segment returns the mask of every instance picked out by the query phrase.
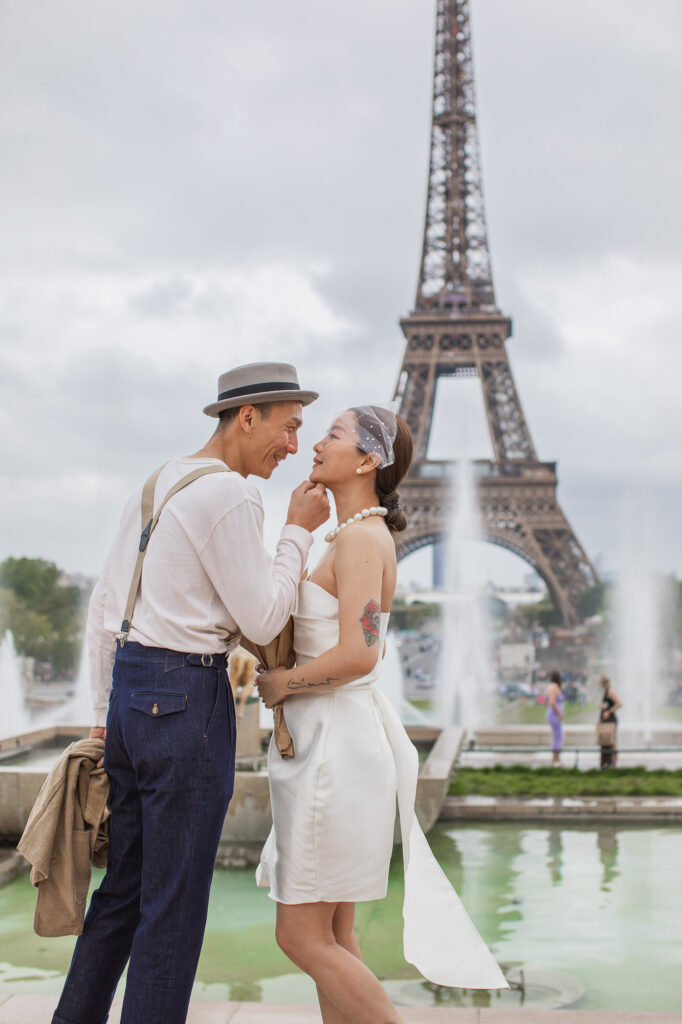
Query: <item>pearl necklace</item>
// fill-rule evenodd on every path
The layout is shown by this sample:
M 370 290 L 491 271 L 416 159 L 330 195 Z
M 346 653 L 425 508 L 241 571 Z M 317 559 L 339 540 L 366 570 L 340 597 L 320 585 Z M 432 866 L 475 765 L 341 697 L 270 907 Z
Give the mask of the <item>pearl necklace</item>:
M 342 530 L 354 522 L 358 522 L 371 516 L 386 516 L 388 510 L 380 506 L 374 506 L 366 508 L 350 517 L 344 522 L 337 526 L 325 535 L 325 541 L 329 543 L 333 541 Z

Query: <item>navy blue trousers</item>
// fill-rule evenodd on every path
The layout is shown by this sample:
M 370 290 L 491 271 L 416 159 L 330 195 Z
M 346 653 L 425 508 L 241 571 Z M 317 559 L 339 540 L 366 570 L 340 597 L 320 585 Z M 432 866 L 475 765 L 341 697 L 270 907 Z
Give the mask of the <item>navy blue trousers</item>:
M 211 879 L 221 831 L 234 783 L 235 711 L 223 657 L 219 667 L 203 667 L 199 654 L 188 655 L 128 642 L 116 652 L 105 745 L 105 766 L 110 782 L 110 842 L 106 875 L 91 901 L 52 1024 L 105 1024 L 120 976 L 129 960 L 121 1023 L 127 1024 L 184 1024 L 205 928 Z

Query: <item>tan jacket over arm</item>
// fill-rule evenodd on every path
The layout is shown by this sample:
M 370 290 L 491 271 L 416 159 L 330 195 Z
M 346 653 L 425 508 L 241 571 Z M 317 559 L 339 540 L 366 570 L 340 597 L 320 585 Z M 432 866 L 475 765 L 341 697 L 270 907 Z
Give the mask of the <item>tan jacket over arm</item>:
M 100 868 L 106 865 L 108 846 L 107 824 L 109 783 L 104 769 L 96 767 L 104 752 L 104 741 L 99 739 L 85 739 L 69 745 L 53 767 L 39 793 L 18 846 L 19 852 L 32 864 L 31 881 L 38 889 L 34 920 L 34 930 L 38 935 L 49 937 L 81 934 L 91 874 L 90 861 Z
M 266 645 L 258 645 L 242 635 L 241 645 L 249 652 L 257 657 L 261 665 L 268 670 L 278 667 L 292 668 L 295 662 L 293 643 L 293 618 L 290 618 L 279 635 Z M 292 739 L 285 721 L 283 706 L 279 703 L 273 710 L 275 743 L 282 757 L 286 759 L 294 757 L 295 753 Z

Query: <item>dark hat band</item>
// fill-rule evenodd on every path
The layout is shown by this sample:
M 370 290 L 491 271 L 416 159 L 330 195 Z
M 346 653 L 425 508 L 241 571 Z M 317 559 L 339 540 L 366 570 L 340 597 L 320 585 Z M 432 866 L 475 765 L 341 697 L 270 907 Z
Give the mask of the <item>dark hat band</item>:
M 290 382 L 265 382 L 232 389 L 220 393 L 217 398 L 218 402 L 231 398 L 244 396 L 257 393 L 275 391 L 283 391 L 288 390 L 297 391 L 301 390 L 298 384 Z

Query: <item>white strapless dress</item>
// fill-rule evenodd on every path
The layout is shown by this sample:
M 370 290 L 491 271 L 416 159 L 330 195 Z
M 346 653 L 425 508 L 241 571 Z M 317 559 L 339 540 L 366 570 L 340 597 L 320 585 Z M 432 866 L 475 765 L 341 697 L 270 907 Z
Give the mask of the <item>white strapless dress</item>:
M 285 718 L 294 743 L 295 757 L 284 760 L 272 740 L 268 757 L 273 827 L 262 852 L 256 875 L 258 885 L 270 888 L 270 898 L 285 904 L 316 902 L 356 902 L 380 899 L 386 895 L 397 803 L 400 813 L 405 880 L 404 915 L 404 955 L 426 978 L 440 985 L 474 988 L 507 988 L 505 978 L 429 848 L 414 812 L 419 757 L 390 702 L 373 685 L 380 674 L 389 614 L 382 613 L 377 665 L 368 675 L 324 694 L 298 695 L 285 701 Z M 294 645 L 297 665 L 304 664 L 339 643 L 338 600 L 313 582 L 304 579 L 299 588 L 298 611 L 294 618 Z

